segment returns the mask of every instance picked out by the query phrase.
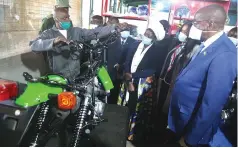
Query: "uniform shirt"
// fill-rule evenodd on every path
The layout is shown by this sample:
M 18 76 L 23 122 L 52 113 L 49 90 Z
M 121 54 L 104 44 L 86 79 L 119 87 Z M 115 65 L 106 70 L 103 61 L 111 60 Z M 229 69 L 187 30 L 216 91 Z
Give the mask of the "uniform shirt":
M 51 29 L 55 24 L 54 17 L 53 19 L 53 14 L 52 14 L 48 16 L 42 20 L 42 24 L 39 34 L 40 32 L 40 34 L 46 30 Z
M 33 41 L 30 42 L 31 50 L 35 52 L 39 52 L 46 51 L 47 53 L 47 57 L 49 60 L 49 66 L 52 72 L 57 74 L 61 74 L 67 78 L 71 81 L 75 79 L 80 73 L 80 60 L 79 58 L 75 59 L 75 54 L 81 54 L 76 51 L 72 55 L 72 50 L 70 49 L 68 45 L 64 44 L 55 46 L 53 46 L 53 43 L 56 37 L 63 36 L 60 32 L 56 27 L 54 27 L 50 29 L 43 32 L 38 38 Z M 108 26 L 106 27 L 102 27 L 91 30 L 84 29 L 76 27 L 73 27 L 68 30 L 67 31 L 67 39 L 70 40 L 78 40 L 78 41 L 83 39 L 90 40 L 95 39 L 95 36 L 92 34 L 98 33 L 98 38 L 105 36 L 109 34 L 116 29 L 112 26 Z

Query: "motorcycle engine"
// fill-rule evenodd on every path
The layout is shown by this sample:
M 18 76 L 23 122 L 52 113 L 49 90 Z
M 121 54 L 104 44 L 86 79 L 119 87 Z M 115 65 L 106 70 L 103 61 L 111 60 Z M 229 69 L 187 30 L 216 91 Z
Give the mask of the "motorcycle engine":
M 100 82 L 99 82 L 97 77 L 94 77 L 94 79 L 93 83 L 92 83 L 88 85 L 87 86 L 87 93 L 91 94 L 94 93 L 95 98 L 95 102 L 94 111 L 95 111 L 97 115 L 93 117 L 96 118 L 98 117 L 96 116 L 102 116 L 105 108 L 106 94 L 106 92 L 104 91 L 102 86 Z M 94 88 L 93 86 L 94 84 Z

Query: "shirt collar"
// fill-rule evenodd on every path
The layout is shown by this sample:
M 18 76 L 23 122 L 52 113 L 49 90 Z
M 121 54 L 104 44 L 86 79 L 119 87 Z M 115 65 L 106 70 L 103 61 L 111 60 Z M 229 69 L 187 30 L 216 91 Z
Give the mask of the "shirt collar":
M 53 30 L 58 31 L 60 30 L 54 25 L 52 28 Z M 73 27 L 70 27 L 67 31 L 71 30 Z
M 58 28 L 56 28 L 55 24 L 52 28 L 53 30 L 58 31 Z
M 125 39 L 121 38 L 121 42 L 123 42 L 125 44 L 128 38 Z
M 225 32 L 221 31 L 217 33 L 208 39 L 203 43 L 205 47 L 201 50 L 203 51 L 214 42 L 223 35 L 223 33 Z

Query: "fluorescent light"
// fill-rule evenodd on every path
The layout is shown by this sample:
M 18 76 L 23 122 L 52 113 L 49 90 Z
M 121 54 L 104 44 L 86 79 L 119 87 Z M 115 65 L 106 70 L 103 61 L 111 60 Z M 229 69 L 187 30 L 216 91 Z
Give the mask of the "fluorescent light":
M 156 9 L 158 10 L 162 10 L 164 8 L 164 4 L 160 2 L 159 1 L 156 5 Z

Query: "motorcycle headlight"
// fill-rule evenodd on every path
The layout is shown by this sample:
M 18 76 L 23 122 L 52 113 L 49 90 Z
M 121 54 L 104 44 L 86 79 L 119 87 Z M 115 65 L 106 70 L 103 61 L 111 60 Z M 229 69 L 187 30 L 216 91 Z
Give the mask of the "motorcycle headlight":
M 63 92 L 59 94 L 58 95 L 58 108 L 62 110 L 69 110 L 73 109 L 76 105 L 77 104 L 77 100 L 75 99 L 77 99 L 74 93 L 72 92 Z

